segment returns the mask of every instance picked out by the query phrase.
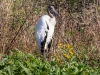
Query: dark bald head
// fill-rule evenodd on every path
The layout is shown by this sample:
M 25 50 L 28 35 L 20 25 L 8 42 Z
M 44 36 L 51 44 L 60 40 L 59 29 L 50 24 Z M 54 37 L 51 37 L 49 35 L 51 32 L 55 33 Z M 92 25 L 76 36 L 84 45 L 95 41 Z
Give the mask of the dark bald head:
M 50 17 L 52 17 L 59 16 L 59 15 L 53 6 L 48 6 L 47 11 Z

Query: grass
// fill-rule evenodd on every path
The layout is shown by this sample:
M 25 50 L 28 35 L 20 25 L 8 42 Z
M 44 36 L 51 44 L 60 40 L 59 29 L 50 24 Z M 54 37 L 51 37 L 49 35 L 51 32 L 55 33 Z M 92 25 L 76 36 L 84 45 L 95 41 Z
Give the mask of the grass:
M 56 58 L 55 55 L 51 61 L 42 60 L 42 58 L 38 57 L 36 57 L 33 55 L 29 53 L 24 53 L 20 51 L 16 50 L 12 50 L 11 53 L 11 55 L 7 56 L 8 55 L 4 56 L 3 55 L 3 59 L 0 62 L 0 75 L 99 75 L 100 73 L 100 67 L 95 68 L 91 67 L 90 66 L 85 64 L 82 62 L 78 62 L 76 57 L 75 56 L 74 54 L 70 59 L 65 57 L 66 58 L 60 58 L 59 62 L 57 58 L 56 59 L 57 55 L 56 54 Z

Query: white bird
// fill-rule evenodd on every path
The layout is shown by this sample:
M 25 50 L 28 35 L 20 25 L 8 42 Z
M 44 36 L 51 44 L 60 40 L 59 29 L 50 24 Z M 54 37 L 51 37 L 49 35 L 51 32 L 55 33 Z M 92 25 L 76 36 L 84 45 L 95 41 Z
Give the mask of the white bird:
M 35 30 L 35 35 L 36 41 L 38 48 L 38 50 L 42 53 L 40 54 L 44 54 L 44 52 L 48 52 L 50 49 L 52 41 L 52 38 L 54 33 L 54 29 L 56 24 L 56 20 L 55 16 L 58 16 L 60 19 L 60 16 L 54 8 L 53 6 L 48 6 L 47 10 L 48 14 L 46 15 L 42 15 L 44 16 L 40 17 L 37 23 Z

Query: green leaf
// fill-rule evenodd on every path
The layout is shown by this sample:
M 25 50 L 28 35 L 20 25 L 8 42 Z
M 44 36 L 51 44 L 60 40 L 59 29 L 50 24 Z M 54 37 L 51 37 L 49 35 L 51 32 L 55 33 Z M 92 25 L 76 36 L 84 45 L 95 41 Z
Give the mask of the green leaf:
M 32 75 L 32 74 L 29 69 L 28 69 L 25 67 L 24 66 L 20 61 L 19 64 L 23 70 L 24 70 L 27 75 Z
M 8 66 L 7 70 L 8 68 L 8 71 L 9 75 L 12 75 L 11 66 Z

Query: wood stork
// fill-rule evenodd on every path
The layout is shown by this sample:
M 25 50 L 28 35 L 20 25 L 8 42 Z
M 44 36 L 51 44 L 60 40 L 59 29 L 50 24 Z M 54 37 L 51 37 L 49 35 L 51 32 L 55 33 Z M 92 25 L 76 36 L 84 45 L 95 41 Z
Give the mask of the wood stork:
M 60 16 L 54 8 L 53 6 L 48 6 L 47 11 L 48 14 L 46 15 L 42 15 L 44 16 L 40 17 L 37 23 L 35 30 L 35 36 L 38 48 L 38 50 L 42 53 L 40 54 L 44 54 L 44 52 L 48 52 L 50 49 L 52 41 L 53 33 L 54 35 L 54 30 L 56 23 L 56 18 L 54 17 L 58 16 L 60 19 Z

